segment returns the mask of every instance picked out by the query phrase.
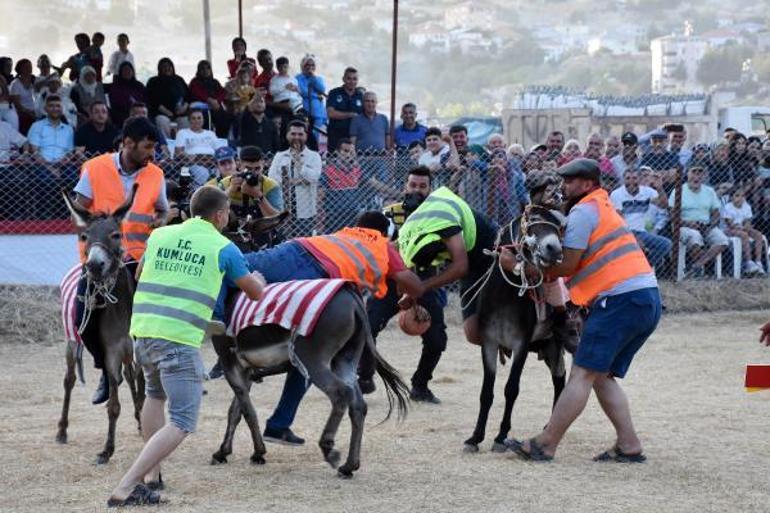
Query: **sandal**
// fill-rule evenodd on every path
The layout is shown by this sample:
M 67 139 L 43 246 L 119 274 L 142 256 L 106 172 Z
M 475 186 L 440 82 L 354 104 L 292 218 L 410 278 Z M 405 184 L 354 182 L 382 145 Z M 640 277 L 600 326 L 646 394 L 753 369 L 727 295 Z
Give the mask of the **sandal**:
M 512 440 L 509 446 L 513 451 L 525 460 L 536 462 L 549 462 L 553 460 L 553 456 L 545 454 L 542 446 L 537 442 L 535 438 L 531 438 L 529 441 L 529 451 L 524 450 L 522 441 Z
M 153 480 L 145 483 L 146 487 L 153 491 L 158 491 L 165 490 L 165 484 L 162 478 L 162 473 L 159 473 L 157 480 Z
M 624 453 L 619 447 L 615 446 L 610 449 L 603 452 L 593 458 L 593 461 L 598 462 L 634 463 L 641 463 L 645 462 L 647 458 L 643 453 L 630 454 Z
M 160 501 L 160 495 L 156 492 L 151 490 L 145 485 L 140 483 L 136 485 L 130 495 L 123 500 L 114 498 L 107 499 L 107 508 L 115 507 L 134 506 L 138 506 L 150 504 L 158 504 Z

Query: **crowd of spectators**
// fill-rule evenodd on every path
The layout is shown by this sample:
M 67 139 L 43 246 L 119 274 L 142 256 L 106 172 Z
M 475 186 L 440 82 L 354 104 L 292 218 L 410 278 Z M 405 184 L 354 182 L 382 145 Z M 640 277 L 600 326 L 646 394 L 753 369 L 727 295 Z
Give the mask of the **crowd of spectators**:
M 766 237 L 770 228 L 770 142 L 728 130 L 717 144 L 688 145 L 685 127 L 671 124 L 645 134 L 629 132 L 619 135 L 592 134 L 584 141 L 568 139 L 558 130 L 528 150 L 517 144 L 507 146 L 502 134 L 491 135 L 485 145 L 470 144 L 466 126 L 430 127 L 418 123 L 416 104 L 403 104 L 399 123 L 392 132 L 389 118 L 378 111 L 377 93 L 360 86 L 356 68 L 346 67 L 340 85 L 327 91 L 326 79 L 316 71 L 317 58 L 309 53 L 300 60 L 296 74 L 289 59 L 262 48 L 251 58 L 244 38 L 232 39 L 233 57 L 226 62 L 227 80 L 217 80 L 211 63 L 202 59 L 189 82 L 177 74 L 171 58 L 159 59 L 156 74 L 144 84 L 136 78 L 129 37 L 121 33 L 105 67 L 102 51 L 104 34 L 75 35 L 76 52 L 58 67 L 44 54 L 37 59 L 37 75 L 30 60 L 0 57 L 0 164 L 2 195 L 0 219 L 55 218 L 65 214 L 56 199 L 58 189 L 75 181 L 81 164 L 89 156 L 114 150 L 120 143 L 121 126 L 131 116 L 149 117 L 159 131 L 155 157 L 169 178 L 178 179 L 183 167 L 195 186 L 212 181 L 228 191 L 235 206 L 246 215 L 268 215 L 287 208 L 293 216 L 289 236 L 332 231 L 351 222 L 357 213 L 398 199 L 406 171 L 420 165 L 431 170 L 434 186 L 448 185 L 500 225 L 518 216 L 529 199 L 524 184 L 527 174 L 556 168 L 580 156 L 597 160 L 614 206 L 623 215 L 659 274 L 668 269 L 672 246 L 672 213 L 677 176 L 682 182 L 680 244 L 687 253 L 687 274 L 701 277 L 730 244 L 730 237 L 740 240 L 744 274 L 765 274 Z M 31 185 L 34 193 L 27 202 L 19 200 Z M 7 172 L 13 165 L 27 173 Z

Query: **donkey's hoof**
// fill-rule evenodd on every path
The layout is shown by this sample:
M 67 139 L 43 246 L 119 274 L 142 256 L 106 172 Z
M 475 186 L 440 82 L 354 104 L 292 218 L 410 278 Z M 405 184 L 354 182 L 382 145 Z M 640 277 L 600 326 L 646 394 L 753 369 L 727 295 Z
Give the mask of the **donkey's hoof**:
M 67 444 L 68 440 L 67 435 L 66 433 L 61 433 L 61 432 L 57 434 L 56 438 L 56 442 L 60 444 Z
M 339 477 L 343 479 L 352 479 L 354 471 L 358 470 L 359 465 L 351 465 L 347 464 L 341 466 L 337 469 Z
M 255 465 L 264 465 L 266 462 L 262 454 L 253 454 L 250 458 L 251 463 Z
M 508 451 L 509 449 L 508 445 L 505 444 L 505 442 L 502 443 L 495 441 L 491 447 L 491 451 L 494 453 L 504 453 Z
M 335 449 L 331 449 L 325 453 L 324 457 L 327 462 L 333 468 L 337 468 L 341 459 L 341 455 L 339 451 Z
M 210 463 L 212 465 L 226 464 L 227 462 L 227 457 L 219 452 L 215 452 L 212 456 Z
M 108 463 L 110 459 L 110 455 L 107 454 L 103 452 L 97 455 L 96 462 L 97 465 L 102 465 Z
M 463 448 L 463 452 L 466 453 L 477 453 L 479 452 L 479 448 L 477 444 L 473 443 L 465 442 Z

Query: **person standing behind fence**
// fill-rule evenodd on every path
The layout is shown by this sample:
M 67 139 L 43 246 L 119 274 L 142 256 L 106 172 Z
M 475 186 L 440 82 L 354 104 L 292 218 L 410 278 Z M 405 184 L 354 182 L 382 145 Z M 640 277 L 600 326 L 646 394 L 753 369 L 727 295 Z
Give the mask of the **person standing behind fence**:
M 512 441 L 509 447 L 526 460 L 551 461 L 566 431 L 583 411 L 592 389 L 616 431 L 616 440 L 612 447 L 595 457 L 594 461 L 644 461 L 641 442 L 635 432 L 626 396 L 616 379 L 625 377 L 635 355 L 656 328 L 661 314 L 661 302 L 655 275 L 633 236 L 600 185 L 601 171 L 596 160 L 577 159 L 558 169 L 564 180 L 563 188 L 569 211 L 564 243 L 564 258 L 562 263 L 548 269 L 548 277 L 567 276 L 571 302 L 591 308 L 575 356 L 568 383 L 557 401 L 548 424 L 540 434 L 524 442 Z M 514 254 L 505 248 L 500 256 L 502 266 L 512 272 L 517 263 Z
M 341 138 L 349 138 L 351 120 L 363 112 L 363 99 L 364 89 L 358 87 L 358 72 L 355 68 L 347 67 L 343 75 L 343 86 L 332 89 L 329 93 L 327 103 L 327 112 L 329 120 L 327 130 L 327 150 L 331 152 L 336 151 Z
M 315 225 L 318 210 L 317 206 L 318 198 L 318 184 L 322 171 L 322 161 L 320 155 L 306 147 L 307 135 L 307 126 L 303 121 L 295 120 L 289 123 L 287 134 L 289 149 L 277 153 L 274 157 L 268 173 L 269 177 L 280 184 L 284 194 L 285 207 L 290 213 L 292 217 L 287 228 L 288 238 L 312 235 Z
M 418 123 L 416 119 L 417 113 L 417 106 L 413 103 L 407 103 L 402 106 L 401 113 L 402 124 L 396 127 L 393 134 L 394 146 L 400 152 L 404 152 L 409 146 L 413 142 L 417 141 L 424 142 L 428 128 Z
M 78 203 L 92 213 L 100 212 L 111 213 L 124 203 L 130 195 L 134 184 L 138 186 L 132 205 L 122 224 L 124 250 L 128 268 L 132 277 L 138 261 L 144 256 L 147 241 L 153 229 L 164 224 L 168 207 L 163 171 L 151 162 L 158 136 L 155 128 L 146 118 L 130 118 L 123 129 L 122 148 L 120 152 L 101 155 L 85 162 L 82 167 L 80 179 L 74 189 Z M 88 323 L 80 333 L 85 346 L 94 357 L 94 366 L 98 369 L 104 369 L 104 355 L 97 336 L 93 331 L 98 325 L 98 309 L 91 316 Z M 87 281 L 84 277 L 78 282 L 76 310 L 76 326 L 80 326 L 85 308 L 82 299 L 86 291 Z M 108 399 L 109 388 L 104 370 L 100 383 L 92 399 L 93 404 L 100 404 Z M 80 260 L 85 260 L 84 245 L 80 245 Z
M 220 233 L 228 222 L 229 206 L 226 194 L 215 187 L 205 186 L 194 193 L 191 202 L 192 218 L 179 225 L 165 227 L 154 232 L 147 241 L 148 251 L 138 270 L 138 283 L 133 304 L 130 333 L 135 339 L 135 356 L 144 371 L 146 398 L 142 412 L 142 433 L 145 444 L 138 457 L 108 499 L 107 507 L 154 504 L 160 501 L 159 494 L 146 486 L 142 481 L 160 483 L 160 465 L 197 426 L 205 371 L 200 354 L 200 349 L 224 280 L 234 283 L 252 300 L 260 299 L 265 283 L 261 276 L 249 274 L 243 256 L 236 246 Z M 168 398 L 169 423 L 165 421 L 164 406 Z

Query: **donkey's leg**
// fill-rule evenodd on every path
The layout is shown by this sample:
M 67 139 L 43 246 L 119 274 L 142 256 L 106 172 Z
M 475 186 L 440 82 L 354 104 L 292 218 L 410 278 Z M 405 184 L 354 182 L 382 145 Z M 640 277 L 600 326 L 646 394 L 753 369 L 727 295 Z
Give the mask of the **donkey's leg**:
M 105 368 L 107 372 L 109 388 L 109 398 L 107 403 L 108 421 L 108 430 L 107 439 L 103 451 L 97 455 L 97 464 L 106 464 L 114 453 L 116 424 L 118 418 L 121 410 L 118 393 L 119 380 L 121 363 L 119 355 L 116 355 L 108 353 L 105 363 Z
M 351 434 L 347 461 L 338 469 L 339 476 L 347 478 L 352 477 L 354 471 L 360 469 L 360 455 L 365 417 L 367 413 L 367 407 L 357 380 L 357 363 L 359 359 L 354 354 L 350 354 L 335 365 L 335 373 L 352 391 L 352 399 L 349 405 L 348 412 L 351 423 Z
M 141 417 L 142 401 L 140 401 L 139 394 L 137 387 L 137 372 L 134 363 L 129 358 L 128 363 L 124 361 L 123 370 L 123 374 L 130 391 L 135 412 L 134 415 L 137 422 L 137 427 L 140 434 L 141 432 Z M 139 372 L 142 372 L 140 368 Z
M 528 355 L 527 347 L 518 347 L 514 355 L 511 365 L 510 373 L 504 390 L 505 400 L 505 405 L 499 433 L 495 439 L 493 451 L 498 452 L 504 452 L 507 450 L 504 444 L 511 427 L 511 422 L 512 410 L 519 393 L 520 378 Z
M 483 372 L 483 380 L 482 389 L 480 395 L 480 408 L 475 428 L 472 436 L 464 442 L 464 450 L 467 452 L 478 452 L 478 444 L 484 440 L 486 426 L 490 409 L 493 403 L 494 395 L 494 386 L 496 375 L 496 366 L 498 347 L 498 343 L 486 342 L 482 345 L 481 349 Z
M 238 399 L 234 394 L 228 412 L 227 424 L 224 438 L 218 451 L 213 454 L 211 462 L 212 465 L 227 463 L 227 458 L 232 452 L 232 446 L 235 431 L 242 417 L 241 406 Z
M 549 344 L 545 362 L 551 373 L 552 381 L 554 389 L 554 396 L 552 406 L 553 410 L 559 397 L 564 389 L 566 380 L 566 369 L 564 359 L 564 350 L 561 343 L 553 339 Z
M 56 441 L 63 444 L 67 443 L 68 416 L 72 389 L 76 380 L 75 371 L 75 349 L 74 342 L 68 341 L 66 349 L 66 364 L 67 368 L 63 382 L 64 390 L 64 397 L 61 417 L 58 424 L 58 429 Z
M 338 466 L 340 459 L 340 453 L 334 448 L 336 434 L 345 412 L 353 399 L 354 393 L 352 384 L 346 383 L 333 373 L 328 362 L 319 362 L 317 358 L 303 358 L 298 354 L 306 368 L 313 384 L 326 394 L 331 403 L 332 409 L 328 418 L 319 442 L 319 446 L 327 462 L 334 468 Z
M 225 369 L 225 376 L 233 391 L 240 407 L 239 417 L 235 417 L 234 409 L 229 410 L 228 419 L 228 427 L 232 424 L 229 444 L 227 444 L 227 432 L 223 445 L 231 450 L 232 438 L 240 416 L 242 414 L 251 432 L 254 451 L 250 459 L 253 464 L 265 464 L 264 454 L 266 450 L 260 429 L 257 414 L 249 395 L 252 383 L 244 369 L 239 364 L 229 365 L 223 361 L 222 363 Z M 230 453 L 218 453 L 225 457 Z M 212 457 L 216 459 L 217 452 Z

